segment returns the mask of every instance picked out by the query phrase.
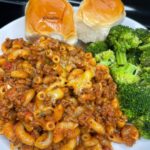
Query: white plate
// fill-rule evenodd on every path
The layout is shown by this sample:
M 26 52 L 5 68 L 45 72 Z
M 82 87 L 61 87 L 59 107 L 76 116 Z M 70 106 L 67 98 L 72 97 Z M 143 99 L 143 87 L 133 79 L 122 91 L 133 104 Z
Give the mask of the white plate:
M 25 18 L 23 17 L 20 18 L 8 24 L 2 28 L 0 30 L 0 45 L 2 44 L 4 40 L 8 37 L 12 39 L 16 38 L 20 38 L 21 37 L 25 38 Z M 136 144 L 132 147 L 130 148 L 123 145 L 113 143 L 114 150 L 150 150 L 150 140 L 140 139 L 140 140 L 136 142 Z M 125 25 L 129 26 L 133 28 L 145 28 L 144 26 L 137 22 L 127 17 L 126 17 L 122 24 Z M 2 136 L 0 136 L 0 150 L 9 150 L 9 142 Z M 2 53 L 1 51 L 0 49 L 0 53 Z

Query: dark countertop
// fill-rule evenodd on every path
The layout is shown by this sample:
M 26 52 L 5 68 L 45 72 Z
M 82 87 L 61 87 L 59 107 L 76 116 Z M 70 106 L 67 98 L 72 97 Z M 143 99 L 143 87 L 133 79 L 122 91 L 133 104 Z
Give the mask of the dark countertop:
M 150 29 L 150 0 L 123 0 L 123 1 L 127 7 L 128 6 L 132 8 L 130 11 L 127 11 L 127 16 L 139 22 L 144 25 L 148 28 Z M 24 10 L 25 6 L 23 5 L 0 2 L 0 28 L 10 22 L 24 15 Z M 17 1 L 21 1 L 25 2 L 27 0 L 19 0 Z M 79 1 L 81 0 L 77 0 L 75 1 Z M 10 0 L 6 0 L 8 1 Z

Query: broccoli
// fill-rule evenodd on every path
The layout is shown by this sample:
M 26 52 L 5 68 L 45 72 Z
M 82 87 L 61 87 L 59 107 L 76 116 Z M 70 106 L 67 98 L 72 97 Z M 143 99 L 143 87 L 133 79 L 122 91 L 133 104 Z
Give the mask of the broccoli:
M 127 62 L 135 65 L 139 65 L 140 63 L 139 57 L 141 56 L 141 51 L 137 50 L 139 49 L 134 49 L 131 51 L 127 52 Z
M 143 68 L 142 73 L 140 75 L 140 80 L 141 84 L 148 85 L 150 86 L 150 67 L 146 67 L 148 68 Z
M 92 43 L 87 46 L 86 51 L 89 52 L 91 52 L 95 57 L 95 54 L 97 54 L 104 51 L 108 50 L 108 46 L 105 41 L 97 41 L 99 42 Z
M 128 84 L 120 84 L 118 88 L 118 96 L 122 110 L 127 116 L 129 120 L 129 122 L 133 123 L 139 130 L 142 136 L 146 138 L 150 138 L 150 84 L 148 85 L 142 84 L 139 82 L 140 83 Z
M 149 110 L 150 112 L 150 86 L 145 85 L 140 83 L 135 83 L 131 84 L 120 84 L 118 88 L 119 92 L 118 95 L 121 102 L 122 111 L 123 110 L 124 110 L 126 114 L 126 111 L 131 110 L 129 111 L 130 113 L 128 114 L 131 114 L 131 112 L 136 116 L 141 116 L 146 114 Z M 134 118 L 134 116 L 133 116 L 129 118 Z
M 150 66 L 150 49 L 148 50 L 143 51 L 140 57 L 140 62 L 143 67 L 147 67 Z
M 148 67 L 143 67 L 143 71 L 146 72 L 150 73 L 150 66 Z
M 139 75 L 137 74 L 139 74 L 141 69 L 140 68 L 139 66 L 136 66 L 132 64 L 128 63 L 127 64 L 123 66 L 119 66 L 115 64 L 113 65 L 112 66 L 110 69 L 112 75 L 114 79 L 117 84 L 129 84 L 138 82 L 140 79 Z
M 144 44 L 146 44 L 150 43 L 150 32 L 146 29 L 141 28 L 137 28 L 135 31 L 139 38 L 142 42 L 142 46 Z
M 144 138 L 150 139 L 150 112 L 147 112 L 147 114 L 139 117 L 131 122 L 136 125 L 136 126 L 139 130 L 141 134 Z
M 127 63 L 126 53 L 127 51 L 131 51 L 133 48 L 137 48 L 141 42 L 139 38 L 135 32 L 134 29 L 132 29 L 126 26 L 119 25 L 114 27 L 110 30 L 108 37 L 107 36 L 107 40 L 106 38 L 108 44 L 112 47 L 115 52 L 116 58 L 118 65 L 123 65 Z
M 136 29 L 135 31 L 139 38 L 142 42 L 139 47 L 139 49 L 143 51 L 148 50 L 150 50 L 150 32 L 146 29 L 138 28 L 140 29 Z
M 146 44 L 139 46 L 139 49 L 143 51 L 148 50 L 150 50 L 150 43 Z
M 115 56 L 113 51 L 109 50 L 107 51 L 105 51 L 95 55 L 96 62 L 107 66 L 110 66 L 115 63 Z

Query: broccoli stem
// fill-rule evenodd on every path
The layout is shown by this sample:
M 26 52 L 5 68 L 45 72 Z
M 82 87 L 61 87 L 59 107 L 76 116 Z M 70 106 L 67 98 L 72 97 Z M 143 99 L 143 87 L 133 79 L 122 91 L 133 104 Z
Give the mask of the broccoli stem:
M 126 52 L 118 52 L 117 50 L 116 54 L 116 58 L 118 65 L 123 65 L 127 63 Z
M 126 67 L 126 69 L 125 69 L 127 73 L 132 73 L 130 74 L 137 75 L 139 71 L 139 69 L 137 67 L 137 66 L 130 64 L 129 66 L 129 63 Z

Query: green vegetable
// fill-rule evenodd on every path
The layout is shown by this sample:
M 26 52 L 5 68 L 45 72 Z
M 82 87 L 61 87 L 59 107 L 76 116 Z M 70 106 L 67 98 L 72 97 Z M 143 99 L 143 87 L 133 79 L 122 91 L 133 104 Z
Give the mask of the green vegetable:
M 113 51 L 110 50 L 106 50 L 108 51 L 105 51 L 95 55 L 96 62 L 107 66 L 110 66 L 115 63 L 115 56 Z
M 120 102 L 121 107 L 123 111 L 128 117 L 129 121 L 134 124 L 136 125 L 139 130 L 142 136 L 146 138 L 150 138 L 150 84 L 148 85 L 143 84 L 139 83 L 134 83 L 136 84 L 125 84 L 119 85 L 118 90 L 118 95 Z
M 146 86 L 142 84 L 137 83 L 133 84 L 123 84 L 119 85 L 119 98 L 121 102 L 121 106 L 125 112 L 129 110 L 136 116 L 131 116 L 130 119 L 135 118 L 139 117 L 137 116 L 142 116 L 146 114 L 150 111 L 150 86 Z
M 142 42 L 142 46 L 144 44 L 146 44 L 150 43 L 150 33 L 147 29 L 139 28 L 135 30 L 135 31 L 139 38 Z
M 148 50 L 150 50 L 150 43 L 146 43 L 148 44 L 145 44 L 141 46 L 139 46 L 139 49 L 143 51 Z
M 107 38 L 107 43 L 112 47 L 115 52 L 116 58 L 118 65 L 123 65 L 127 63 L 127 59 L 126 52 L 128 51 L 132 51 L 133 48 L 137 48 L 141 42 L 139 38 L 133 29 L 130 28 L 126 26 L 119 25 L 117 26 L 116 26 L 111 29 L 109 34 Z
M 143 28 L 139 29 L 136 29 L 135 31 L 139 38 L 142 42 L 139 47 L 140 50 L 145 51 L 146 50 L 150 50 L 150 32 L 146 29 L 141 29 Z
M 148 85 L 150 86 L 150 67 L 148 68 L 144 68 L 142 73 L 140 75 L 140 80 L 141 84 Z
M 146 72 L 150 73 L 150 66 L 148 67 L 143 67 L 143 71 Z
M 104 51 L 108 50 L 108 47 L 105 41 L 97 41 L 99 42 L 91 43 L 91 44 L 87 46 L 86 51 L 89 52 L 91 52 L 95 57 L 95 54 L 97 54 Z
M 141 134 L 144 138 L 150 139 L 150 113 L 147 113 L 146 115 L 139 117 L 131 122 L 134 122 L 132 123 L 136 125 L 139 130 Z
M 141 56 L 141 51 L 137 50 L 139 49 L 134 49 L 131 51 L 127 52 L 127 59 L 128 63 L 134 64 L 135 65 L 139 65 L 140 63 L 139 57 Z
M 147 67 L 150 66 L 150 49 L 148 50 L 146 50 L 142 52 L 140 59 L 141 64 L 143 67 Z
M 140 67 L 138 67 L 132 64 L 128 63 L 127 64 L 123 66 L 119 66 L 115 64 L 116 65 L 114 65 L 110 68 L 111 72 L 112 75 L 115 81 L 119 84 L 129 84 L 138 82 L 140 79 L 139 75 L 138 75 L 140 71 Z

